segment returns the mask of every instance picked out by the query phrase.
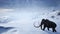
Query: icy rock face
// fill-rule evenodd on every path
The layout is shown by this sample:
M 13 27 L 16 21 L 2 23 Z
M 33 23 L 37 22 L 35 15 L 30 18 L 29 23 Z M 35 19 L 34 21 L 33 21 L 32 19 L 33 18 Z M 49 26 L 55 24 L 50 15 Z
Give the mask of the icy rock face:
M 60 16 L 60 12 L 59 11 L 57 15 Z
M 13 27 L 6 27 L 0 26 L 0 34 L 4 32 L 6 32 L 10 30 L 11 29 L 13 29 Z
M 55 18 L 55 16 L 51 16 L 51 18 Z

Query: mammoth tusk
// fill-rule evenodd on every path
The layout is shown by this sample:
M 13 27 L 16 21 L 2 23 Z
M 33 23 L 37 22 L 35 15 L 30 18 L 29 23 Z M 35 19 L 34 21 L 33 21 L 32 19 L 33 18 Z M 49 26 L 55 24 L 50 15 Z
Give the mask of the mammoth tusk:
M 33 26 L 34 24 L 34 27 L 39 28 L 41 26 L 36 26 L 34 22 Z

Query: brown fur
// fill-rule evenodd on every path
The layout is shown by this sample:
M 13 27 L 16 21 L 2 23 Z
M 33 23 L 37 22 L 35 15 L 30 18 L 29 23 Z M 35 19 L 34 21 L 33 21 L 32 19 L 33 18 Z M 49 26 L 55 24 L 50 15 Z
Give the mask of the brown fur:
M 56 29 L 55 29 L 57 25 L 55 25 L 57 24 L 47 19 L 42 19 L 41 24 L 40 25 L 42 30 L 45 30 L 46 26 L 49 31 L 49 28 L 52 28 L 53 32 L 56 32 Z M 43 29 L 42 26 L 42 25 L 44 25 Z

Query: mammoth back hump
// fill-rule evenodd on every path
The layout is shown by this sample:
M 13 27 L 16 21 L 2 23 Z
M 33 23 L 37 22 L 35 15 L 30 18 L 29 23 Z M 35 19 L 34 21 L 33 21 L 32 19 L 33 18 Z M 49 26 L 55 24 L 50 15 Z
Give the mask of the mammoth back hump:
M 56 27 L 57 26 L 55 22 L 49 21 L 48 24 L 49 26 Z

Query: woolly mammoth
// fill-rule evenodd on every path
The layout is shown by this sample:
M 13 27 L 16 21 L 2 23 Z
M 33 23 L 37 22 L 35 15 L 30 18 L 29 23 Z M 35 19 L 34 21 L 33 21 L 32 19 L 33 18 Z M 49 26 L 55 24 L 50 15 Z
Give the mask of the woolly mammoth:
M 34 27 L 38 28 L 41 27 L 41 28 L 44 31 L 46 27 L 48 30 L 49 31 L 49 28 L 52 28 L 53 32 L 56 32 L 56 29 L 55 29 L 57 26 L 56 23 L 53 22 L 47 19 L 42 19 L 41 24 L 39 26 L 36 26 L 34 25 Z M 43 25 L 43 26 L 42 25 Z M 43 27 L 43 28 L 42 28 Z

